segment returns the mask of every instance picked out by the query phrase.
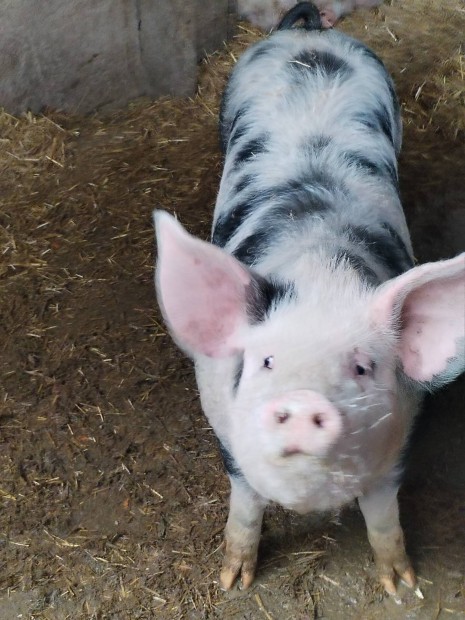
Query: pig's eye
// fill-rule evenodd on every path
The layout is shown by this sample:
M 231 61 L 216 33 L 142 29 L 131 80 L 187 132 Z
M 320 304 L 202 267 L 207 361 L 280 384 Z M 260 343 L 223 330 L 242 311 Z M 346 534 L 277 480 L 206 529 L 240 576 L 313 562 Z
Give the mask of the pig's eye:
M 351 377 L 357 381 L 360 387 L 365 388 L 367 387 L 371 378 L 373 377 L 375 368 L 375 362 L 370 357 L 370 355 L 356 348 L 350 362 L 349 370 Z
M 274 356 L 269 356 L 264 359 L 264 367 L 268 369 L 272 369 L 274 364 Z
M 368 361 L 367 362 L 361 363 L 356 363 L 354 366 L 354 374 L 357 376 L 372 376 L 374 372 L 375 366 L 375 362 L 366 360 Z

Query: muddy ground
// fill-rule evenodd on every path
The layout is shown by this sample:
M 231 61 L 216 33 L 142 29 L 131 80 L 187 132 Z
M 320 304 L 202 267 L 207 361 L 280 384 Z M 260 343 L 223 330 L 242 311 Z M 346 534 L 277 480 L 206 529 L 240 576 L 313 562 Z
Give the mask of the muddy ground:
M 1 117 L 0 304 L 0 619 L 197 619 L 210 618 L 294 620 L 321 619 L 465 619 L 465 383 L 463 378 L 428 400 L 414 436 L 400 505 L 408 546 L 424 599 L 401 587 L 398 599 L 386 597 L 377 583 L 363 521 L 355 504 L 336 514 L 301 517 L 274 507 L 266 513 L 256 584 L 248 591 L 221 592 L 218 587 L 222 532 L 227 515 L 228 483 L 221 466 L 215 438 L 200 410 L 191 364 L 173 345 L 160 320 L 152 283 L 154 249 L 151 213 L 155 206 L 175 211 L 189 230 L 207 239 L 221 167 L 216 131 L 218 96 L 235 58 L 258 34 L 243 29 L 229 46 L 203 64 L 199 95 L 192 101 L 139 102 L 117 113 L 81 118 L 50 111 L 38 117 Z M 403 106 L 405 136 L 400 168 L 402 194 L 419 262 L 455 255 L 465 248 L 465 14 L 462 2 L 414 0 L 383 5 L 379 10 L 357 13 L 344 21 L 341 28 L 369 43 L 384 59 L 393 74 Z

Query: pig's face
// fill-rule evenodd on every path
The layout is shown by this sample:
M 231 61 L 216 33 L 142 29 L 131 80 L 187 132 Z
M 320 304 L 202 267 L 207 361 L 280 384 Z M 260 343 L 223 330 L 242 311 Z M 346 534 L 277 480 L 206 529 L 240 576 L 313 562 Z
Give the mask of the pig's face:
M 301 288 L 282 300 L 263 322 L 248 327 L 243 339 L 245 346 L 236 356 L 235 367 L 229 377 L 232 395 L 226 415 L 230 425 L 230 446 L 238 465 L 251 485 L 263 496 L 303 512 L 315 507 L 325 508 L 342 503 L 361 493 L 372 477 L 390 467 L 405 438 L 405 422 L 396 400 L 398 390 L 395 376 L 394 333 L 377 329 L 371 313 L 373 294 L 349 271 L 324 269 L 310 264 L 307 290 Z

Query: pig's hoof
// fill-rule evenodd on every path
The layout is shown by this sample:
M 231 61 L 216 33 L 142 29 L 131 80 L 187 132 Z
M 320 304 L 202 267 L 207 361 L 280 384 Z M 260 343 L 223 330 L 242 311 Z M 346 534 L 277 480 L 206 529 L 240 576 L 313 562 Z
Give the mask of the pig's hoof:
M 389 574 L 380 574 L 380 583 L 388 594 L 395 595 L 397 591 L 395 580 L 396 573 L 404 583 L 409 587 L 414 588 L 416 584 L 415 574 L 412 567 L 403 565 L 398 567 L 394 566 L 394 570 Z
M 240 575 L 242 582 L 242 586 L 245 590 L 252 584 L 255 576 L 256 558 L 245 558 L 226 553 L 223 564 L 220 576 L 220 585 L 222 589 L 227 590 L 231 589 L 236 579 Z

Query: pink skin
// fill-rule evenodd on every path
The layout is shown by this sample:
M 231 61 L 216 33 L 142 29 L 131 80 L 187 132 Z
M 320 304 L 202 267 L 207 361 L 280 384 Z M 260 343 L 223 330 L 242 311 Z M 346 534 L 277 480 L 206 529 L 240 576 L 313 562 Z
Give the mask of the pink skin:
M 245 318 L 245 302 L 246 288 L 251 279 L 246 269 L 237 261 L 219 249 L 212 254 L 212 245 L 196 241 L 192 244 L 192 239 L 174 219 L 160 210 L 156 215 L 156 225 L 159 232 L 159 253 L 163 264 L 159 264 L 157 288 L 164 291 L 161 297 L 164 315 L 168 317 L 172 332 L 183 334 L 183 346 L 214 357 L 232 353 L 235 349 L 228 346 L 228 338 L 236 329 L 239 322 Z M 200 293 L 193 298 L 190 293 L 192 287 Z M 213 311 L 207 318 L 205 311 L 207 307 Z M 242 307 L 244 316 L 239 311 Z
M 376 323 L 387 325 L 402 321 L 402 337 L 398 343 L 399 353 L 404 372 L 413 380 L 421 382 L 435 382 L 435 378 L 443 375 L 447 376 L 447 361 L 463 354 L 463 341 L 460 345 L 460 338 L 464 339 L 465 277 L 465 253 L 453 259 L 419 266 L 386 283 L 379 288 L 373 305 L 373 316 Z
M 272 400 L 264 407 L 263 416 L 264 431 L 272 437 L 274 441 L 279 443 L 279 451 L 283 457 L 291 456 L 295 454 L 318 455 L 323 455 L 330 445 L 334 444 L 342 429 L 342 425 L 340 415 L 336 408 L 320 394 L 309 390 L 295 390 Z

